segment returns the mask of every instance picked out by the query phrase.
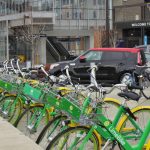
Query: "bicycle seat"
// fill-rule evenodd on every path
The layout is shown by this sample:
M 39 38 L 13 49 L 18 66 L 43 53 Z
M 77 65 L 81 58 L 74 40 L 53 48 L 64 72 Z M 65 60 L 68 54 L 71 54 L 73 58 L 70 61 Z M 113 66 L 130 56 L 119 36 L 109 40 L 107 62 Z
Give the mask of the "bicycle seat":
M 125 99 L 138 101 L 140 98 L 140 97 L 137 93 L 129 91 L 123 91 L 125 92 L 118 93 L 118 96 L 125 98 Z

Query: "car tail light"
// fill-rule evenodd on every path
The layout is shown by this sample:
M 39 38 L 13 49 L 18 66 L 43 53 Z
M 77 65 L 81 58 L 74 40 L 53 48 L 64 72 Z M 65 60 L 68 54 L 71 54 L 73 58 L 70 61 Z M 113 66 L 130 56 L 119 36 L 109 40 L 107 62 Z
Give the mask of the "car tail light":
M 138 53 L 137 64 L 140 65 L 142 65 L 141 55 L 139 51 Z

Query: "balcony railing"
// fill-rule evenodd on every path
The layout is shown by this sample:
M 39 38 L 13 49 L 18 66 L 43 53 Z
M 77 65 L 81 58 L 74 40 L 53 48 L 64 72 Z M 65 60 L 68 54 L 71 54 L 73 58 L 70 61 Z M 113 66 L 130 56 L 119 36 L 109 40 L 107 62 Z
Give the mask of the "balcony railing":
M 53 11 L 54 1 L 55 0 L 17 0 L 12 2 L 11 0 L 0 0 L 0 14 L 1 16 L 6 15 L 19 13 L 31 11 Z
M 90 6 L 84 7 L 76 6 L 76 7 L 72 5 L 68 6 L 69 5 L 65 6 L 64 5 L 60 6 L 55 4 L 55 0 L 18 0 L 11 2 L 11 0 L 0 0 L 0 16 L 10 15 L 15 14 L 21 13 L 34 11 L 36 12 L 43 11 L 54 12 L 56 17 L 56 19 L 69 20 L 69 19 L 74 20 L 85 20 L 89 19 L 96 20 L 104 20 L 105 18 L 105 7 L 94 7 Z
M 147 7 L 146 5 L 132 6 L 127 5 L 129 6 L 114 7 L 114 21 L 115 23 L 120 22 L 126 22 L 141 21 L 150 20 L 150 11 Z

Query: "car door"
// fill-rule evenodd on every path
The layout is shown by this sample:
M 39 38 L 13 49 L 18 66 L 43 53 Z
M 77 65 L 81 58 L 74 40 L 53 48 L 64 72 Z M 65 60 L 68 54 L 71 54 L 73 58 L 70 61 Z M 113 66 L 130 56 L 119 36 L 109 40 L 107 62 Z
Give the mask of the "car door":
M 118 51 L 104 51 L 101 59 L 101 67 L 99 67 L 99 69 L 97 73 L 97 77 L 99 80 L 100 81 L 104 82 L 113 83 L 117 82 L 118 78 L 118 76 L 119 72 L 125 69 L 126 63 L 124 52 Z
M 90 80 L 90 71 L 88 71 L 91 67 L 91 65 L 96 64 L 96 65 L 101 63 L 101 58 L 102 52 L 97 50 L 89 50 L 88 52 L 82 55 L 76 59 L 77 60 L 73 63 L 71 64 L 70 62 L 70 66 L 72 67 L 71 71 L 72 69 L 71 75 L 76 77 L 81 78 L 81 80 L 91 81 Z

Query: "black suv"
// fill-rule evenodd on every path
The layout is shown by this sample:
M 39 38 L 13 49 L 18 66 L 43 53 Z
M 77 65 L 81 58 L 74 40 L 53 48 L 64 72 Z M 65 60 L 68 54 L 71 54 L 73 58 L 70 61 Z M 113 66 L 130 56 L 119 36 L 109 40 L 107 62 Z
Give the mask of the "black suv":
M 53 75 L 60 76 L 58 75 L 62 74 L 62 69 L 67 65 L 69 65 L 69 72 L 72 77 L 76 78 L 80 78 L 80 83 L 84 84 L 88 84 L 90 81 L 90 76 L 87 70 L 89 69 L 92 64 L 96 64 L 98 66 L 98 70 L 96 74 L 96 76 L 98 83 L 116 84 L 128 79 L 132 73 L 135 68 L 136 65 L 144 66 L 146 64 L 146 60 L 145 55 L 143 51 L 137 48 L 94 48 L 89 50 L 88 50 L 83 54 L 78 57 L 74 60 L 73 61 L 69 61 L 59 62 L 51 65 L 50 68 L 50 74 Z

